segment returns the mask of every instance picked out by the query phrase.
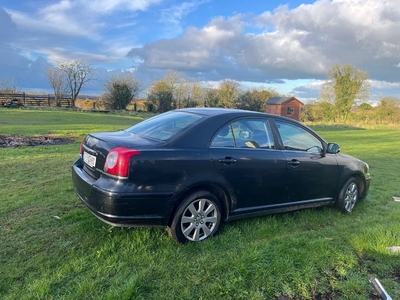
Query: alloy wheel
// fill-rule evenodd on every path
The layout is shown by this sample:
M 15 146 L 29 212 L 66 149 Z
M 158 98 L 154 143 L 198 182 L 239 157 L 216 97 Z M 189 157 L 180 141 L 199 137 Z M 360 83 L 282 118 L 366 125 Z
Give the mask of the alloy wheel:
M 182 215 L 181 222 L 181 230 L 186 239 L 190 241 L 200 241 L 204 239 L 213 234 L 214 230 L 216 230 L 219 217 L 219 212 L 214 203 L 207 199 L 201 198 L 195 200 L 188 205 L 185 209 Z
M 358 188 L 356 183 L 355 182 L 351 182 L 347 188 L 344 196 L 344 207 L 347 212 L 351 212 L 353 210 L 358 198 Z

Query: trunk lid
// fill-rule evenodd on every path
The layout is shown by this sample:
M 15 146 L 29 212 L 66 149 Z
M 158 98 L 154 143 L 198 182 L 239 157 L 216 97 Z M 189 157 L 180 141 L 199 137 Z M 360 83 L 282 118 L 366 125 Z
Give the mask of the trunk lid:
M 89 134 L 85 138 L 82 145 L 82 158 L 84 162 L 84 171 L 92 177 L 98 179 L 103 172 L 106 159 L 109 152 L 113 149 L 121 146 L 129 148 L 138 149 L 158 147 L 164 144 L 162 142 L 144 138 L 136 134 L 133 134 L 126 131 L 120 131 L 116 132 L 106 132 Z

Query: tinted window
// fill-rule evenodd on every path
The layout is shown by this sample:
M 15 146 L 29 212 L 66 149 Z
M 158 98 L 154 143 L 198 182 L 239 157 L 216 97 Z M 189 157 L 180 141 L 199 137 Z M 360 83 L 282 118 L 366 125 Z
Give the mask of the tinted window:
M 231 125 L 229 124 L 225 126 L 220 130 L 218 132 L 214 138 L 211 144 L 212 147 L 235 147 L 235 146 Z
M 285 150 L 307 151 L 312 152 L 322 152 L 322 142 L 309 132 L 302 128 L 293 124 L 288 123 L 280 121 L 276 121 L 276 122 L 283 144 Z
M 255 148 L 274 149 L 274 143 L 271 131 L 269 124 L 266 120 L 262 119 L 243 119 L 231 123 L 223 127 L 217 134 L 214 138 L 211 144 L 212 147 L 226 147 L 249 148 Z
M 126 130 L 130 132 L 146 138 L 154 139 L 156 140 L 165 141 L 187 128 L 204 117 L 194 114 L 183 112 L 166 112 L 168 113 L 161 114 L 146 120 L 131 127 Z

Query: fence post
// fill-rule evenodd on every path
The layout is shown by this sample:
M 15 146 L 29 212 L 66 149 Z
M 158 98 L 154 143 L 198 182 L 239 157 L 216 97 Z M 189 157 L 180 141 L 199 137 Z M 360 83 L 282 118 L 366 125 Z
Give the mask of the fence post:
M 50 94 L 48 94 L 48 105 L 50 108 Z
M 26 103 L 26 96 L 24 91 L 23 93 L 23 100 L 24 106 Z

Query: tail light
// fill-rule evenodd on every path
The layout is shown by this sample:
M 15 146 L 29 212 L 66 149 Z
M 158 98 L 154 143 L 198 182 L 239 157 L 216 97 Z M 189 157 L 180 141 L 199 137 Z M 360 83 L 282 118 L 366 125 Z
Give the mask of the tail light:
M 140 151 L 128 148 L 122 147 L 117 147 L 108 153 L 104 167 L 104 172 L 111 175 L 121 177 L 128 177 L 129 169 L 129 164 L 131 156 L 136 156 L 140 154 Z
M 80 144 L 80 148 L 79 152 L 82 156 L 83 150 L 83 146 L 85 139 L 86 138 L 83 138 Z

